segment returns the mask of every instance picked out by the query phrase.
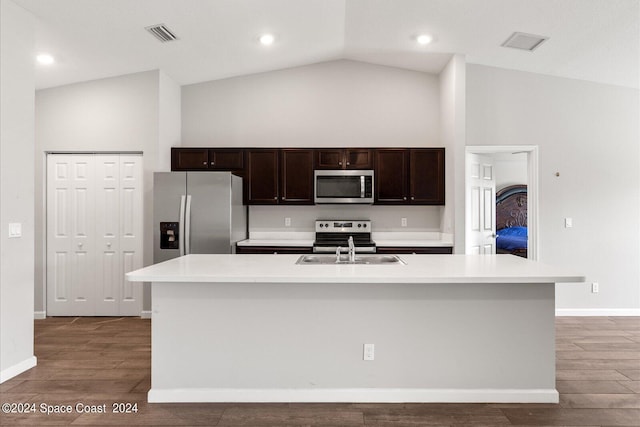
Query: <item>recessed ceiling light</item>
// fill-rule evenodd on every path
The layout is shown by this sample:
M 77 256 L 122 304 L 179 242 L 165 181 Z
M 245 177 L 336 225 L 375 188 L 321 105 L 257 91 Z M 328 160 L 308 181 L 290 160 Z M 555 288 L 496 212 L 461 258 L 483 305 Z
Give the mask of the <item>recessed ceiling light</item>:
M 266 46 L 273 44 L 275 37 L 271 34 L 264 34 L 259 37 L 259 39 L 260 43 Z
M 54 57 L 48 54 L 38 54 L 36 57 L 37 62 L 44 65 L 49 65 L 54 63 Z
M 420 34 L 422 35 L 418 35 L 416 39 L 417 43 L 421 45 L 427 45 L 433 41 L 433 37 L 431 35 L 427 34 Z

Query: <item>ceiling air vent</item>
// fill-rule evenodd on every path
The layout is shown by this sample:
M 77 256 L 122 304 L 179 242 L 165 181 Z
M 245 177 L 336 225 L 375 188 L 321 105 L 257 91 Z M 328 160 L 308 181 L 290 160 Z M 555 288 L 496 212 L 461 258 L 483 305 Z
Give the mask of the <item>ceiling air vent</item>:
M 548 37 L 518 32 L 514 32 L 502 45 L 503 47 L 507 47 L 529 51 L 533 51 L 549 38 Z
M 145 27 L 146 30 L 162 42 L 167 42 L 177 40 L 178 38 L 172 31 L 167 28 L 165 24 L 159 24 L 151 26 Z

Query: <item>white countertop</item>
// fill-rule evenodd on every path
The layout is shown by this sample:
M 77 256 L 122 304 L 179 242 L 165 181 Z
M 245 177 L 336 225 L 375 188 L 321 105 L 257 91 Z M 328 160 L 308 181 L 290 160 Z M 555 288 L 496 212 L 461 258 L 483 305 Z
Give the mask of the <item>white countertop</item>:
M 437 232 L 372 232 L 372 240 L 380 247 L 453 247 L 453 236 Z M 311 247 L 315 239 L 314 233 L 296 232 L 275 232 L 267 233 L 264 232 L 260 233 L 252 233 L 249 239 L 239 241 L 236 245 L 250 247 L 265 246 L 263 247 L 279 246 L 302 247 Z
M 565 268 L 552 266 L 510 255 L 400 255 L 407 265 L 299 265 L 295 263 L 300 255 L 223 255 L 187 255 L 125 274 L 129 281 L 162 282 L 262 283 L 464 283 L 531 283 L 584 282 L 584 277 Z

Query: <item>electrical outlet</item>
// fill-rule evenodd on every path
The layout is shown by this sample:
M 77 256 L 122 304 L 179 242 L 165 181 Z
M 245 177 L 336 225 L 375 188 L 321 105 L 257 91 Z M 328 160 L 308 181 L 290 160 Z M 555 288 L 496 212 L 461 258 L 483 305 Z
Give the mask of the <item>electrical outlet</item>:
M 564 219 L 565 224 L 565 228 L 572 228 L 573 224 L 572 222 L 572 218 L 568 217 Z
M 286 227 L 290 227 L 291 225 L 291 218 L 289 217 L 285 217 L 284 222 Z
M 592 285 L 592 293 L 598 293 L 599 291 L 599 283 L 597 282 L 593 282 Z
M 403 217 L 402 219 L 401 217 L 401 226 L 403 227 L 407 227 L 407 218 Z
M 373 361 L 374 359 L 374 344 L 364 344 L 363 349 L 363 360 L 368 361 Z

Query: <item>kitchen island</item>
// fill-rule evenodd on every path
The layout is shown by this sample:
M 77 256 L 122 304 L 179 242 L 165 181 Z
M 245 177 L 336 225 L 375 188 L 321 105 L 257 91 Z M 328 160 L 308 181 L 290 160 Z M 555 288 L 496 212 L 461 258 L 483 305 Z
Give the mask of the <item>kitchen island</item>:
M 407 265 L 298 265 L 298 255 L 188 255 L 126 274 L 129 281 L 152 281 L 152 379 L 148 402 L 558 402 L 555 386 L 555 282 L 583 282 L 585 278 L 562 269 L 509 255 L 483 256 L 447 255 L 401 255 Z M 374 344 L 373 360 L 364 360 L 364 344 Z

